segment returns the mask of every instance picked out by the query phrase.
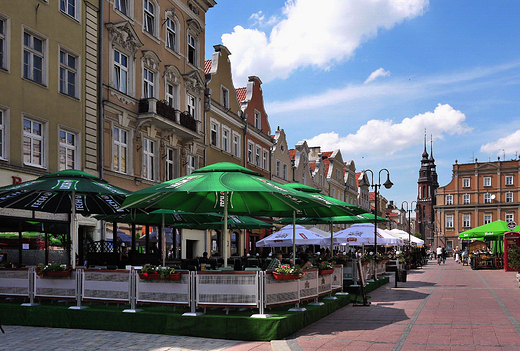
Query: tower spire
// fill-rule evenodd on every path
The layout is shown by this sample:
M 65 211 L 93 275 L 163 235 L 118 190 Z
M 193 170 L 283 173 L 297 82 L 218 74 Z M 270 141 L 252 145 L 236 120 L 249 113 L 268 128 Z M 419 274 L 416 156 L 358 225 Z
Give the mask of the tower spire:
M 433 163 L 435 161 L 433 155 L 433 137 L 431 134 L 431 146 L 430 157 L 430 161 Z
M 422 155 L 423 160 L 428 160 L 427 145 L 427 138 L 426 129 L 425 127 L 424 142 L 424 151 Z

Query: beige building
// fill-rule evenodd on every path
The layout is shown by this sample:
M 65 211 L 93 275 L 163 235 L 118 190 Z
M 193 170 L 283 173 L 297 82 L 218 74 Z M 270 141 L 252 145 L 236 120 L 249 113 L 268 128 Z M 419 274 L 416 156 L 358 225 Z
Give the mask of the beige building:
M 359 194 L 356 175 L 356 169 L 354 160 L 350 160 L 344 163 L 344 178 L 345 190 L 344 201 L 351 204 L 358 206 L 358 198 Z
M 93 0 L 63 2 L 38 0 L 0 1 L 0 186 L 31 180 L 41 175 L 67 169 L 79 169 L 98 176 L 100 172 L 99 155 L 97 71 L 98 66 L 97 55 L 98 7 L 99 1 Z M 79 216 L 80 232 L 94 232 L 97 221 Z M 35 217 L 55 221 L 68 221 L 68 215 L 59 214 L 37 213 Z M 33 216 L 29 211 L 8 210 L 8 218 Z
M 287 144 L 286 137 L 284 129 L 280 129 L 280 127 L 278 127 L 273 137 L 274 143 L 271 149 L 271 161 L 272 159 L 271 168 L 272 169 L 271 176 L 272 180 L 281 184 L 291 183 L 294 182 L 293 175 L 292 166 L 292 162 L 289 149 Z
M 211 60 L 206 60 L 205 68 L 207 87 L 211 93 L 211 101 L 209 110 L 206 115 L 206 128 L 208 132 L 206 136 L 206 165 L 222 162 L 229 162 L 243 165 L 245 152 L 244 144 L 247 121 L 242 118 L 241 109 L 233 83 L 231 65 L 229 58 L 231 54 L 225 46 L 215 44 Z M 244 255 L 245 231 L 236 229 L 228 232 L 226 238 L 228 255 Z M 222 254 L 223 237 L 220 230 L 209 230 L 207 237 L 208 252 L 212 255 L 216 253 Z
M 207 11 L 217 3 L 212 0 L 107 0 L 103 3 L 103 23 L 100 34 L 102 53 L 100 71 L 102 83 L 100 112 L 102 116 L 103 130 L 102 139 L 103 151 L 99 160 L 102 164 L 102 176 L 111 183 L 133 191 L 188 174 L 205 164 L 205 115 L 209 107 L 209 92 L 205 90 L 204 68 L 205 42 L 205 16 Z M 191 233 L 183 237 L 183 243 L 174 242 L 176 257 L 189 258 L 201 255 L 207 249 L 204 233 Z
M 293 166 L 293 175 L 292 177 L 293 181 L 302 184 L 309 186 L 314 186 L 313 180 L 312 178 L 310 164 L 308 155 L 310 151 L 307 142 L 303 141 L 298 143 L 295 148 L 290 150 L 290 154 Z
M 436 195 L 434 239 L 434 247 L 440 245 L 451 249 L 457 246 L 462 247 L 462 242 L 458 237 L 459 233 L 497 220 L 514 221 L 518 223 L 520 196 L 520 160 L 499 161 L 487 162 L 477 162 L 462 164 L 456 162 L 453 166 L 453 176 L 450 183 L 437 189 Z

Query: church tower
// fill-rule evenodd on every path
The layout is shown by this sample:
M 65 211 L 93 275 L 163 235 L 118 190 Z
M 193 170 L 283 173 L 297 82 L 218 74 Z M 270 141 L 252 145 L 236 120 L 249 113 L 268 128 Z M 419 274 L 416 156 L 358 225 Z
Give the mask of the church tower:
M 435 230 L 435 218 L 434 207 L 436 204 L 436 191 L 439 186 L 435 162 L 433 155 L 433 138 L 431 141 L 431 146 L 430 155 L 428 155 L 427 148 L 426 134 L 425 132 L 424 143 L 424 149 L 421 161 L 421 167 L 419 171 L 417 204 L 416 221 L 417 226 L 416 229 L 421 235 L 427 245 L 431 245 L 433 242 Z

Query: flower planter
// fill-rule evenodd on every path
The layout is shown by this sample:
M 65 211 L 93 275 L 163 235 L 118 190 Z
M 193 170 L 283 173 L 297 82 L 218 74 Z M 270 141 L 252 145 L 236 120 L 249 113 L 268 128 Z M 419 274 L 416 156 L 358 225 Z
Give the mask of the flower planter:
M 372 261 L 362 261 L 362 265 L 369 265 L 371 262 Z
M 277 272 L 273 272 L 273 276 L 275 280 L 298 280 L 302 278 L 297 276 L 298 275 L 290 274 L 282 274 Z
M 334 271 L 334 269 L 327 269 L 325 270 L 319 270 L 319 275 L 329 275 L 333 273 Z
M 39 276 L 43 278 L 48 277 L 70 277 L 71 273 L 71 270 L 67 270 L 65 271 L 52 271 L 37 273 Z
M 144 280 L 175 280 L 175 281 L 180 279 L 181 273 L 179 272 L 177 273 L 171 274 L 167 277 L 163 278 L 161 278 L 160 274 L 154 273 L 138 273 L 140 278 Z

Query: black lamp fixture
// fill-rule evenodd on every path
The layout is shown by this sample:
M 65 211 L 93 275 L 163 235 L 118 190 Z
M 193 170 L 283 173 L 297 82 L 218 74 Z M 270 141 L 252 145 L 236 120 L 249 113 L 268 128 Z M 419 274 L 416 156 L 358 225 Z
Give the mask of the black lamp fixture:
M 403 201 L 402 204 L 401 211 L 409 212 L 408 213 L 408 227 L 409 239 L 409 243 L 410 247 L 412 245 L 411 240 L 411 212 L 414 211 L 418 211 L 419 207 L 418 206 L 417 201 L 411 201 L 410 205 L 407 201 Z M 414 203 L 416 204 L 416 207 L 413 211 L 412 208 Z M 406 208 L 405 210 L 404 205 L 406 203 Z
M 387 175 L 387 180 L 382 184 L 386 189 L 390 189 L 394 184 L 390 181 L 390 174 L 388 169 L 384 168 L 378 171 L 378 183 L 374 183 L 374 174 L 372 170 L 368 169 L 362 171 L 360 176 L 358 179 L 360 188 L 365 189 L 371 186 L 374 190 L 375 197 L 374 230 L 374 253 L 377 258 L 377 220 L 378 212 L 379 192 L 378 190 L 381 186 L 381 172 L 386 171 Z M 374 260 L 374 279 L 377 279 L 376 264 L 376 260 Z M 368 179 L 366 172 L 370 172 L 371 176 L 371 185 Z

